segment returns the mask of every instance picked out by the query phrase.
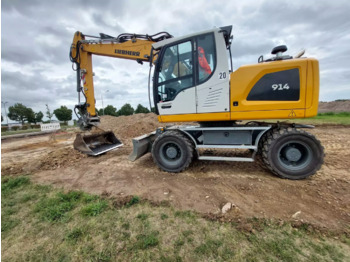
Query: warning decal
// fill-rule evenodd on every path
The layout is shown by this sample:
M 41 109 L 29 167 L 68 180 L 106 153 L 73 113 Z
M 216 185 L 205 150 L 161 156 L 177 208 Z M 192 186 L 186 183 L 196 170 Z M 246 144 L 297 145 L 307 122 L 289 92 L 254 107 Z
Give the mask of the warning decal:
M 291 118 L 296 117 L 296 113 L 292 110 L 291 110 L 290 114 L 287 116 Z

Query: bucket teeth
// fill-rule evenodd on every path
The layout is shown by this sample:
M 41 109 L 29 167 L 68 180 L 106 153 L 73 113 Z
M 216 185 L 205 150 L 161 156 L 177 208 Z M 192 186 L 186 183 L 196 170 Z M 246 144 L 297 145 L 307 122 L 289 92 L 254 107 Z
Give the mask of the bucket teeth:
M 74 148 L 79 151 L 85 154 L 96 156 L 122 146 L 123 145 L 121 141 L 115 136 L 113 132 L 105 132 L 101 133 L 89 135 L 84 136 L 78 133 L 74 142 Z

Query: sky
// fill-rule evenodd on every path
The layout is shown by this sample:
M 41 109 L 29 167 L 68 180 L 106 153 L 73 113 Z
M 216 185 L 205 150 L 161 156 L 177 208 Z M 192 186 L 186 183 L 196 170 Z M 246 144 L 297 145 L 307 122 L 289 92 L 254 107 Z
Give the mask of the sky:
M 259 56 L 269 57 L 273 47 L 282 44 L 287 45 L 288 51 L 284 54 L 295 55 L 302 49 L 306 49 L 305 56 L 317 58 L 320 64 L 320 101 L 332 101 L 338 99 L 350 99 L 350 1 L 346 0 L 321 1 L 303 0 L 284 1 L 280 0 L 235 1 L 209 0 L 184 1 L 176 0 L 169 1 L 119 0 L 77 0 L 73 1 L 65 0 L 50 1 L 38 0 L 1 0 L 1 101 L 6 102 L 6 108 L 17 103 L 21 103 L 37 112 L 42 111 L 45 115 L 47 103 L 51 111 L 63 105 L 73 109 L 78 100 L 76 89 L 76 74 L 73 70 L 68 54 L 74 33 L 78 31 L 88 35 L 98 35 L 102 33 L 114 36 L 125 33 L 154 34 L 165 30 L 176 37 L 221 26 L 232 25 L 234 38 L 231 46 L 234 70 L 243 65 L 257 63 Z M 142 66 L 134 61 L 94 56 L 93 63 L 96 108 L 108 105 L 112 105 L 118 109 L 126 103 L 130 103 L 135 109 L 138 103 L 148 107 L 148 77 L 149 67 L 147 63 Z

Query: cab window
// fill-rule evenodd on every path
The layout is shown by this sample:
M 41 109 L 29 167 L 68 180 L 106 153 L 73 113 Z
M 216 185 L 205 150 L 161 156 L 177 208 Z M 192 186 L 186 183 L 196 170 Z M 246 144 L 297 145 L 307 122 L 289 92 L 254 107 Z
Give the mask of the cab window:
M 204 35 L 197 37 L 197 47 L 198 71 L 197 69 L 198 75 L 198 84 L 200 84 L 204 82 L 209 79 L 213 72 L 215 68 L 216 64 L 216 57 L 215 48 L 214 35 L 212 34 L 206 34 L 208 35 Z
M 187 41 L 182 43 L 167 47 L 164 53 L 161 63 L 160 71 L 158 75 L 158 93 L 159 101 L 172 101 L 176 96 L 181 91 L 194 85 L 193 62 L 193 50 L 191 41 Z

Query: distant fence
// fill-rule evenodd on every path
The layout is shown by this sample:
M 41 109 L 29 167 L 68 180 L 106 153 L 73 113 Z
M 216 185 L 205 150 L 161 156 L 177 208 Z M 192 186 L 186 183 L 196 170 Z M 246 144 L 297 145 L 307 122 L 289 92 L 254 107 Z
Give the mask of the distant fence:
M 60 129 L 60 123 L 51 123 L 47 124 L 40 124 L 41 130 L 42 131 L 47 131 L 56 130 Z

